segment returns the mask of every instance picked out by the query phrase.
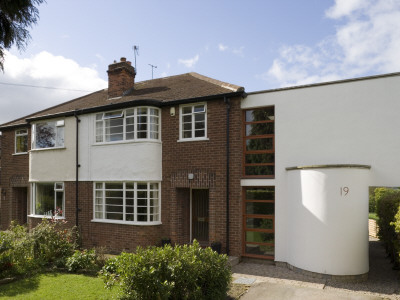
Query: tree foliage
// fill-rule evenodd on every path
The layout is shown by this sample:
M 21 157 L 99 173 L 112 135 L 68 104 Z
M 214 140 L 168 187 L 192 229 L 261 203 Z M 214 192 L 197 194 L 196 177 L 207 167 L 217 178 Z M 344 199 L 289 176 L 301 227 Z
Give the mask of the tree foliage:
M 4 51 L 11 48 L 15 44 L 20 50 L 24 50 L 30 38 L 29 32 L 27 28 L 37 23 L 39 16 L 39 12 L 36 6 L 41 4 L 45 0 L 0 0 L 0 69 L 4 71 Z

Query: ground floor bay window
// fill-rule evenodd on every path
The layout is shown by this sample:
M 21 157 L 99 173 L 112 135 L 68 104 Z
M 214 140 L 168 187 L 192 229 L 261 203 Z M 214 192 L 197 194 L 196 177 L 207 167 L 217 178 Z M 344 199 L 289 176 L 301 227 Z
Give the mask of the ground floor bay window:
M 96 182 L 94 185 L 94 221 L 115 223 L 138 224 L 161 224 L 160 206 L 160 201 L 159 183 L 149 182 Z
M 274 250 L 275 232 L 274 228 L 275 194 L 275 187 L 244 187 L 243 193 L 244 201 L 243 200 L 244 206 L 243 224 L 244 228 L 243 235 L 244 241 L 243 256 L 254 257 L 259 258 L 274 259 Z
M 44 183 L 32 183 L 32 197 L 31 214 L 37 216 L 49 216 L 64 217 L 64 182 L 48 182 Z

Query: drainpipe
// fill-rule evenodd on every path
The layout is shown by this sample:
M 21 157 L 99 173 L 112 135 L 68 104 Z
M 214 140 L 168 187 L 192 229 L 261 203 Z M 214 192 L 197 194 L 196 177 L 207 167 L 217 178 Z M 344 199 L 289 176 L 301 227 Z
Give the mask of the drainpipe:
M 76 226 L 78 229 L 79 222 L 78 220 L 80 208 L 79 210 L 79 184 L 79 166 L 80 168 L 79 161 L 79 125 L 80 119 L 78 118 L 77 111 L 75 111 L 74 114 L 74 116 L 76 120 L 76 183 L 75 181 L 76 187 L 75 186 L 76 205 L 75 207 L 76 211 Z
M 226 158 L 226 252 L 228 256 L 229 254 L 229 245 L 230 241 L 229 237 L 230 229 L 229 223 L 230 217 L 229 209 L 230 207 L 229 203 L 229 199 L 230 187 L 229 189 L 230 182 L 229 178 L 230 164 L 230 149 L 229 145 L 230 139 L 229 133 L 230 125 L 230 110 L 231 106 L 230 99 L 225 97 L 224 96 L 224 101 L 226 104 Z

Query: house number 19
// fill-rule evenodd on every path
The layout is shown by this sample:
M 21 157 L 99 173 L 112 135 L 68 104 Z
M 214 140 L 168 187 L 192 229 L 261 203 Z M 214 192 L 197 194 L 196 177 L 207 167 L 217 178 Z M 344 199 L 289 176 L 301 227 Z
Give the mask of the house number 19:
M 340 195 L 343 196 L 347 196 L 347 195 L 349 192 L 349 188 L 347 187 L 341 187 L 340 190 Z

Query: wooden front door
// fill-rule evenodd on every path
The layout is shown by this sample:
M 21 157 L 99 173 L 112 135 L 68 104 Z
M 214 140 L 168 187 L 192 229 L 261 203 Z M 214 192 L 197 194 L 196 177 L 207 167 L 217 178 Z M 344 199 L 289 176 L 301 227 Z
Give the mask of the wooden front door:
M 201 243 L 199 244 L 208 244 L 209 236 L 209 191 L 206 189 L 193 189 L 192 192 L 192 240 L 195 239 Z

